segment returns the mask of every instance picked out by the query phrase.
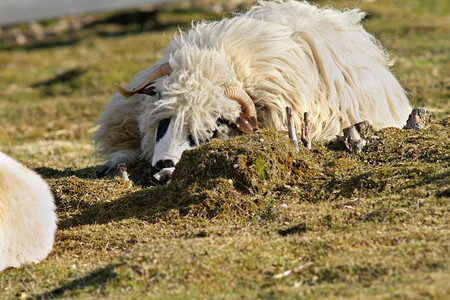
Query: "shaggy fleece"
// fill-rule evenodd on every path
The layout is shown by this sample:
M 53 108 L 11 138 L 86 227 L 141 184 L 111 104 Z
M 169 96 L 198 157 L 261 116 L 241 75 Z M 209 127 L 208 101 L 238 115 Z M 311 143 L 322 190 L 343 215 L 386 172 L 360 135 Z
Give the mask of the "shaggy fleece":
M 237 119 L 241 110 L 238 104 L 224 96 L 222 86 L 226 85 L 241 88 L 252 98 L 256 108 L 259 128 L 270 127 L 282 131 L 287 131 L 286 106 L 293 107 L 295 128 L 301 133 L 303 113 L 310 112 L 312 138 L 318 140 L 334 138 L 343 128 L 366 119 L 375 129 L 386 127 L 403 127 L 411 110 L 410 105 L 405 92 L 390 69 L 393 63 L 386 51 L 376 39 L 363 28 L 361 21 L 366 14 L 356 9 L 341 11 L 330 8 L 320 8 L 306 2 L 292 1 L 261 1 L 250 10 L 219 21 L 204 21 L 196 23 L 186 32 L 180 32 L 169 44 L 165 50 L 166 56 L 154 65 L 134 76 L 127 87 L 130 91 L 141 84 L 145 78 L 163 63 L 169 62 L 173 73 L 156 80 L 153 84 L 155 96 L 137 94 L 128 98 L 118 94 L 113 97 L 98 122 L 99 128 L 94 139 L 99 154 L 107 156 L 115 163 L 122 161 L 131 162 L 141 159 L 151 161 L 155 153 L 156 134 L 159 120 L 171 118 L 173 143 L 184 140 L 189 133 L 196 142 L 209 139 L 211 132 L 222 130 L 217 123 L 219 117 L 232 121 Z
M 18 267 L 26 263 L 38 262 L 45 258 L 52 249 L 54 240 L 54 234 L 57 227 L 56 223 L 57 221 L 53 196 L 46 182 L 37 174 L 3 153 L 0 152 L 0 271 L 10 267 Z

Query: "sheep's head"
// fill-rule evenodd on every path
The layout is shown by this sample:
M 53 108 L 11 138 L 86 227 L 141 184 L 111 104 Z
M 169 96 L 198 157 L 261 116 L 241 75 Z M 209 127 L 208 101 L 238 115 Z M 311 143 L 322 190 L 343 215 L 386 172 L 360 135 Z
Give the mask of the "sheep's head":
M 158 121 L 154 143 L 153 156 L 151 160 L 152 169 L 152 173 L 161 178 L 160 181 L 167 181 L 180 158 L 183 151 L 194 148 L 214 138 L 226 138 L 238 134 L 247 134 L 252 132 L 258 128 L 257 121 L 256 109 L 252 100 L 244 90 L 235 86 L 223 85 L 216 89 L 219 94 L 216 95 L 217 99 L 221 99 L 228 104 L 223 107 L 234 107 L 228 111 L 209 111 L 205 107 L 205 111 L 194 111 L 190 114 L 195 114 L 196 124 L 195 126 L 185 121 L 186 117 L 180 117 L 179 112 L 175 111 L 165 115 L 161 113 Z M 158 94 L 157 96 L 164 105 L 165 95 L 156 93 L 153 84 L 156 79 L 168 75 L 172 74 L 172 69 L 169 63 L 164 63 L 152 73 L 148 75 L 145 79 L 139 86 L 132 90 L 128 90 L 116 84 L 117 89 L 123 96 L 128 97 L 138 94 Z M 214 124 L 206 122 L 202 122 L 202 118 L 206 116 L 209 118 L 214 117 Z M 177 95 L 174 97 L 182 97 L 186 95 Z M 196 127 L 195 131 L 192 127 Z M 187 116 L 191 118 L 194 116 Z

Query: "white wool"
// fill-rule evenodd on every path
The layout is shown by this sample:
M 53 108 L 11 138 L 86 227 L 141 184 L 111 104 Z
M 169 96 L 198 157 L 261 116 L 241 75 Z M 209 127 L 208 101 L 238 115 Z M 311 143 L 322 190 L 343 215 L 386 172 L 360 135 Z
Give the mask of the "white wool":
M 108 127 L 109 118 L 136 120 L 142 158 L 151 161 L 154 150 L 156 129 L 160 120 L 170 117 L 175 123 L 176 137 L 188 133 L 192 134 L 195 140 L 205 140 L 212 130 L 217 129 L 216 120 L 221 117 L 234 121 L 240 113 L 239 104 L 223 96 L 222 85 L 242 87 L 252 99 L 256 107 L 259 127 L 271 127 L 283 131 L 287 130 L 285 107 L 293 107 L 295 126 L 300 134 L 303 113 L 307 111 L 311 114 L 312 135 L 313 139 L 330 139 L 341 133 L 343 128 L 366 119 L 377 129 L 384 127 L 403 127 L 411 108 L 404 91 L 389 69 L 392 64 L 387 54 L 376 39 L 364 30 L 360 22 L 365 14 L 357 10 L 340 11 L 328 8 L 320 9 L 306 2 L 289 1 L 285 2 L 266 2 L 262 1 L 247 12 L 219 21 L 197 23 L 187 32 L 182 32 L 171 41 L 165 50 L 167 56 L 150 68 L 142 72 L 132 80 L 128 88 L 138 87 L 144 77 L 164 62 L 169 62 L 173 70 L 172 74 L 156 80 L 154 85 L 160 96 L 156 97 L 137 95 L 128 100 L 137 108 L 134 114 L 125 108 L 122 114 L 109 115 L 105 112 L 100 122 L 102 134 L 97 134 L 96 139 L 106 154 L 120 149 L 113 139 L 106 140 L 105 135 L 121 129 Z M 125 103 L 123 97 L 119 95 L 112 98 L 115 103 Z M 113 102 L 106 109 L 120 111 Z
M 46 182 L 37 174 L 6 155 L 0 152 L 0 271 L 8 267 L 18 267 L 26 263 L 38 262 L 45 258 L 52 249 L 57 220 L 55 212 L 55 207 L 53 197 Z

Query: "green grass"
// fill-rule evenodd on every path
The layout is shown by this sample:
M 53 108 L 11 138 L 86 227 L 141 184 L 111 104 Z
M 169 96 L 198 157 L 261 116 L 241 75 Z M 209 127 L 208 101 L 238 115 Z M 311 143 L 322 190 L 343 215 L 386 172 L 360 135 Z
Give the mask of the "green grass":
M 359 1 L 313 1 L 319 4 L 347 8 L 358 6 L 369 12 L 365 27 L 382 41 L 396 62 L 394 71 L 408 92 L 413 106 L 428 106 L 434 115 L 424 131 L 385 129 L 376 133 L 362 154 L 347 153 L 337 141 L 313 142 L 313 150 L 295 153 L 287 138 L 268 129 L 226 141 L 214 141 L 184 154 L 169 186 L 148 187 L 149 169 L 145 162 L 130 170 L 133 185 L 116 178 L 96 179 L 92 173 L 101 162 L 92 155 L 91 139 L 97 119 L 113 91 L 113 82 L 126 83 L 133 74 L 161 57 L 160 51 L 180 25 L 186 28 L 193 19 L 221 17 L 207 9 L 193 10 L 183 4 L 162 6 L 151 23 L 132 22 L 126 25 L 110 22 L 114 13 L 94 14 L 91 20 L 103 21 L 74 28 L 20 45 L 11 38 L 0 39 L 0 149 L 40 173 L 49 184 L 56 200 L 59 223 L 53 252 L 43 262 L 0 272 L 0 299 L 29 298 L 122 299 L 236 299 L 244 298 L 291 299 L 343 298 L 366 299 L 444 299 L 450 294 L 448 201 L 450 193 L 449 146 L 450 23 L 448 1 L 378 0 L 373 2 Z M 58 24 L 58 20 L 41 23 L 48 33 Z M 27 25 L 4 29 L 3 34 L 19 29 L 28 33 Z

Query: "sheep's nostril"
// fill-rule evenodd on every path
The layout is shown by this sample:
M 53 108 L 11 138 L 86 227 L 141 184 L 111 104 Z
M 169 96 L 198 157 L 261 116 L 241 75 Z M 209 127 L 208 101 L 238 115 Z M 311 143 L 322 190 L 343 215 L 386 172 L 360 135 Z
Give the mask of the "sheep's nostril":
M 173 161 L 174 160 L 160 160 L 156 162 L 155 167 L 157 171 L 167 168 L 173 168 L 175 165 Z

